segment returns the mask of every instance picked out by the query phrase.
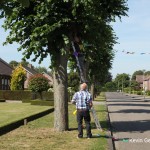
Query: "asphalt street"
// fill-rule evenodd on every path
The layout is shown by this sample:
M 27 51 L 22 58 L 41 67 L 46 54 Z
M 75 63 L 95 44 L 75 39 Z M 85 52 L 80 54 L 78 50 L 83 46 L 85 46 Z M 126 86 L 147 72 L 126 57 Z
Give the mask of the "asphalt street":
M 142 96 L 129 95 L 115 92 L 107 92 L 106 95 L 107 102 L 106 103 L 108 107 L 109 117 L 110 115 L 110 120 L 112 128 L 113 135 L 115 138 L 114 142 L 116 150 L 150 150 L 150 98 L 146 98 L 147 101 L 145 102 Z

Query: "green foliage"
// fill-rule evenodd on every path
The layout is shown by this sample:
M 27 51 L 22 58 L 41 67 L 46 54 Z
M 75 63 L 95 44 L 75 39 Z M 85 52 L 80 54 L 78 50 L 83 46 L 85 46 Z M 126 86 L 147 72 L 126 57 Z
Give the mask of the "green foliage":
M 23 68 L 21 64 L 17 67 L 16 68 L 13 72 L 12 75 L 11 83 L 11 87 L 10 85 L 11 90 L 23 90 L 24 88 L 24 82 L 26 78 L 26 72 L 24 68 Z
M 141 70 L 137 70 L 139 71 L 135 71 L 132 76 L 132 80 L 136 80 L 136 75 L 143 75 L 143 71 Z
M 128 74 L 124 73 L 120 74 L 117 74 L 116 79 L 115 77 L 115 82 L 117 86 L 117 88 L 121 89 L 122 87 L 122 83 L 124 88 L 125 88 L 129 86 L 130 82 L 130 78 Z
M 105 85 L 105 90 L 108 91 L 116 91 L 117 89 L 116 83 L 114 82 L 107 82 Z
M 13 60 L 9 62 L 9 64 L 12 68 L 16 68 L 17 67 L 19 63 L 17 61 Z
M 34 68 L 36 72 L 37 71 L 39 73 L 44 73 L 42 72 L 49 73 L 47 68 L 43 67 L 39 67 L 41 66 L 37 67 Z
M 79 90 L 80 80 L 79 76 L 77 72 L 70 72 L 68 75 L 68 87 L 71 87 L 72 91 L 74 91 L 74 92 Z
M 33 92 L 29 91 L 25 91 L 21 90 L 17 91 L 1 90 L 3 91 L 0 91 L 0 99 L 11 100 L 32 100 L 33 98 Z M 46 100 L 54 100 L 54 96 L 53 92 L 43 92 L 42 95 L 43 95 L 43 99 Z M 34 93 L 35 97 L 34 95 L 35 98 L 40 98 L 40 95 L 38 93 Z
M 36 75 L 30 77 L 29 82 L 29 89 L 33 91 L 33 92 L 37 92 L 41 94 L 43 91 L 47 91 L 48 90 L 50 86 L 48 82 L 49 82 L 47 78 L 40 74 L 36 74 Z M 42 94 L 41 97 L 42 99 Z
M 10 43 L 17 42 L 21 45 L 18 51 L 23 50 L 24 58 L 29 58 L 33 53 L 35 57 L 33 60 L 34 61 L 38 58 L 40 58 L 40 62 L 46 57 L 50 54 L 52 59 L 52 64 L 54 63 L 59 52 L 63 53 L 67 42 L 70 38 L 70 33 L 77 32 L 81 33 L 83 40 L 87 43 L 93 44 L 100 52 L 101 46 L 103 49 L 100 53 L 106 52 L 106 55 L 110 51 L 112 43 L 109 42 L 113 36 L 113 31 L 110 25 L 108 25 L 108 22 L 115 21 L 115 17 L 125 16 L 128 9 L 126 5 L 126 0 L 115 0 L 111 3 L 110 0 L 102 1 L 104 0 L 98 1 L 99 0 L 91 1 L 93 0 L 87 1 L 53 1 L 49 0 L 41 2 L 32 0 L 30 0 L 30 6 L 28 1 L 20 0 L 23 6 L 16 1 L 10 1 L 8 6 L 7 1 L 4 5 L 11 9 L 12 13 L 9 15 L 5 14 L 5 9 L 2 9 L 1 13 L 2 17 L 6 17 L 5 23 L 3 26 L 6 30 L 10 29 L 10 33 L 6 40 L 5 44 Z M 89 52 L 95 52 L 95 49 L 86 51 L 87 56 Z M 29 7 L 22 7 L 27 6 Z

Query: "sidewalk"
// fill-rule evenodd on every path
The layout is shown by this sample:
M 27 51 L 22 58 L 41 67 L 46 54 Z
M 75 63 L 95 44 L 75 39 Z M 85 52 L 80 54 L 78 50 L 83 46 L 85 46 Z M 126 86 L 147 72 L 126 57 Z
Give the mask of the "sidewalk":
M 145 98 L 149 101 L 145 102 L 144 102 L 143 98 L 144 97 L 135 95 L 127 96 L 127 94 L 116 93 L 115 92 L 111 93 L 106 93 L 107 103 L 109 114 L 113 132 L 113 136 L 117 139 L 114 143 L 116 148 L 116 150 L 149 150 L 150 148 L 150 98 Z

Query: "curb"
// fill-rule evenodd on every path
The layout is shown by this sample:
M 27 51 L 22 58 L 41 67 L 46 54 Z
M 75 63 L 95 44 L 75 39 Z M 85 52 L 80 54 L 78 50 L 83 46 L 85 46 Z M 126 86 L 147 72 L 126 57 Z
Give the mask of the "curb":
M 107 119 L 106 117 L 108 124 L 109 131 L 108 129 L 107 133 L 108 131 L 108 135 L 112 137 L 113 136 L 112 127 L 110 120 L 110 117 L 108 109 L 107 100 L 106 98 L 106 102 L 107 114 Z M 108 140 L 109 150 L 116 150 L 114 140 L 113 142 L 112 138 L 108 138 Z
M 35 114 L 19 120 L 15 122 L 9 124 L 5 126 L 0 127 L 0 136 L 5 134 L 21 126 L 22 125 L 26 125 L 27 123 L 28 122 L 29 122 L 44 116 L 54 111 L 54 108 L 50 108 L 52 109 L 49 109 L 45 111 Z

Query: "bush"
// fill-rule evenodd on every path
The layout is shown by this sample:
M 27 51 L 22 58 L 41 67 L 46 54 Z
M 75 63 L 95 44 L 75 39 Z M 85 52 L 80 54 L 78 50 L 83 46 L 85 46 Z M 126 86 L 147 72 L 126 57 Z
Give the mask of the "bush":
M 142 95 L 142 91 L 137 91 L 137 95 Z
M 43 91 L 47 91 L 49 89 L 50 85 L 49 84 L 49 80 L 47 78 L 40 74 L 36 74 L 38 75 L 31 76 L 29 79 L 29 89 L 32 91 L 40 94 L 40 98 L 43 99 L 43 94 L 42 93 Z
M 150 95 L 150 91 L 147 91 L 146 93 L 149 97 Z
M 35 105 L 48 106 L 54 106 L 54 101 L 42 100 L 32 100 L 31 103 L 31 105 Z

